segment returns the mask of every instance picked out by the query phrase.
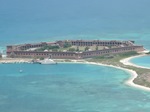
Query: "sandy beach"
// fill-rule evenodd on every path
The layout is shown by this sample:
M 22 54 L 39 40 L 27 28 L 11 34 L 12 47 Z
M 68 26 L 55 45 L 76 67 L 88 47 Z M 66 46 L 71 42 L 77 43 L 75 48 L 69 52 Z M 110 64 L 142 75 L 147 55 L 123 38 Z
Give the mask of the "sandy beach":
M 6 64 L 11 63 L 30 63 L 32 59 L 18 58 L 2 58 L 4 59 L 0 59 L 0 63 Z

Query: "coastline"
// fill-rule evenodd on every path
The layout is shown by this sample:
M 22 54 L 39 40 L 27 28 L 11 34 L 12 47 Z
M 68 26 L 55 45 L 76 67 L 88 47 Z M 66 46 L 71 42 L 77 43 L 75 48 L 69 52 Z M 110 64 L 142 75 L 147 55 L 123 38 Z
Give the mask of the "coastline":
M 131 76 L 126 82 L 125 80 L 125 84 L 131 87 L 133 87 L 147 91 L 150 91 L 150 88 L 148 87 L 143 86 L 136 84 L 133 82 L 136 77 L 137 79 L 138 73 L 137 75 L 136 71 L 124 68 L 112 65 L 102 64 L 102 63 L 88 62 L 87 61 L 83 62 L 78 62 L 78 60 L 71 60 L 73 61 L 68 63 L 77 63 L 90 64 L 103 66 L 116 68 L 117 69 L 123 70 L 129 73 Z M 63 62 L 61 63 L 65 63 L 67 62 Z
M 141 55 L 129 57 L 121 60 L 120 61 L 122 64 L 131 66 L 139 68 L 150 69 L 150 67 L 146 67 L 137 65 L 131 62 L 130 60 L 134 59 L 135 58 L 146 56 L 149 56 L 145 54 L 141 54 Z
M 0 59 L 0 64 L 7 64 L 20 63 L 30 63 L 32 59 L 20 58 L 2 58 L 4 59 Z
M 147 87 L 140 85 L 136 84 L 132 81 L 136 80 L 134 79 L 138 77 L 138 75 L 136 71 L 129 69 L 118 66 L 116 66 L 109 64 L 97 63 L 99 62 L 95 63 L 97 62 L 90 62 L 83 60 L 71 60 L 68 62 L 64 59 L 57 59 L 54 61 L 58 61 L 60 63 L 75 63 L 90 64 L 102 66 L 111 67 L 118 69 L 123 70 L 129 73 L 131 76 L 126 82 L 125 80 L 125 84 L 129 86 L 144 90 L 149 91 L 150 91 L 150 88 L 148 87 Z M 31 59 L 23 59 L 25 58 L 19 59 L 15 59 L 7 58 L 9 59 L 0 60 L 0 63 L 3 63 L 1 64 L 6 63 L 30 63 L 31 61 Z M 120 62 L 124 64 L 124 65 L 128 65 L 132 66 L 131 65 L 136 67 L 141 68 L 140 66 L 135 65 L 129 62 L 129 60 L 135 58 L 143 56 L 145 56 L 143 53 L 142 55 L 136 56 L 134 56 L 120 60 Z M 146 68 L 144 67 L 142 67 L 142 68 Z

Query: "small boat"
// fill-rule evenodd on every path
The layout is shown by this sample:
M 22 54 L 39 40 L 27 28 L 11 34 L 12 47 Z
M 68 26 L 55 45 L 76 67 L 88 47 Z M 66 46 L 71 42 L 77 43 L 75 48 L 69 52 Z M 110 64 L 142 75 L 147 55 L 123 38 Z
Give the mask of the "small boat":
M 19 72 L 22 73 L 24 71 L 20 69 Z
M 54 65 L 52 64 L 57 64 L 57 62 L 56 62 L 51 59 L 45 59 L 40 61 L 39 60 L 40 64 L 46 64 L 46 65 L 50 64 Z
M 24 72 L 23 71 L 20 63 L 19 72 L 20 73 Z

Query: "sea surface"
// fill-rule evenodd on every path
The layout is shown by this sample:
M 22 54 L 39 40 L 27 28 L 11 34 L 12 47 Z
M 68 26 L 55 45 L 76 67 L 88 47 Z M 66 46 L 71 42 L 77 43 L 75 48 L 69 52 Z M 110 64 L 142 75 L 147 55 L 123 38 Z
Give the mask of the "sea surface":
M 149 0 L 106 0 L 73 0 L 37 0 L 0 0 L 0 46 L 4 47 L 9 44 L 15 44 L 32 42 L 51 41 L 62 39 L 111 39 L 116 40 L 114 39 L 125 40 L 135 40 L 137 44 L 144 45 L 146 49 L 150 49 L 150 20 L 150 16 L 148 15 L 150 8 L 149 6 L 150 2 Z
M 96 65 L 84 64 L 69 64 L 65 64 L 51 65 L 25 64 L 0 64 L 0 111 L 3 112 L 150 112 L 150 96 L 149 92 L 139 90 L 135 88 L 128 86 L 124 84 L 126 80 L 131 76 L 124 71 L 109 67 L 105 67 Z M 23 71 L 22 73 L 18 73 L 21 68 Z
M 121 70 L 112 68 L 93 65 L 79 64 L 61 64 L 50 66 L 27 64 L 0 64 L 0 112 L 150 112 L 150 93 L 142 90 L 126 86 L 124 83 L 130 76 L 129 74 Z M 123 40 L 135 40 L 136 43 L 140 45 L 144 45 L 145 48 L 150 50 L 150 18 L 149 14 L 150 6 L 149 8 L 150 0 L 74 0 L 0 0 L 0 52 L 5 54 L 6 46 L 12 44 L 28 43 L 46 41 L 51 41 L 67 39 L 89 39 L 116 40 L 114 39 Z M 144 57 L 139 59 L 145 67 L 148 63 Z M 21 68 L 24 73 L 18 73 Z
M 129 61 L 131 61 L 131 62 L 137 65 L 146 67 L 150 67 L 150 56 L 144 56 L 142 57 L 135 58 Z

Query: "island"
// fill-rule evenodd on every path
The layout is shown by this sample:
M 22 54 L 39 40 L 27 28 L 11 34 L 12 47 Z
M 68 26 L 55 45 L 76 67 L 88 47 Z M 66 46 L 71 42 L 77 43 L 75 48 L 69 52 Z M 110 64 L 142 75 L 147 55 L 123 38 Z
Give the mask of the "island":
M 46 58 L 48 57 L 54 59 L 83 59 L 90 58 L 98 56 L 115 54 L 123 53 L 133 51 L 139 52 L 144 50 L 144 47 L 139 45 L 134 44 L 134 41 L 118 41 L 114 40 L 110 41 L 94 40 L 65 40 L 63 41 L 59 40 L 61 41 L 51 42 L 44 42 L 33 44 L 14 45 L 7 46 L 7 57 L 14 58 Z
M 29 44 L 31 43 L 16 45 L 8 45 L 7 48 L 7 59 L 11 62 L 10 60 L 20 60 L 18 59 L 26 60 L 26 62 L 31 62 L 29 61 L 38 59 L 42 60 L 48 58 L 52 59 L 58 62 L 72 62 L 85 63 L 101 65 L 106 66 L 116 67 L 116 68 L 125 70 L 129 72 L 133 75 L 127 82 L 130 85 L 150 91 L 150 70 L 149 68 L 139 67 L 132 64 L 127 64 L 130 58 L 136 57 L 138 56 L 149 55 L 150 53 L 150 52 L 144 53 L 145 49 L 144 46 L 135 44 L 135 41 L 129 40 L 124 41 L 118 40 L 57 40 L 59 41 L 51 42 L 44 42 Z

